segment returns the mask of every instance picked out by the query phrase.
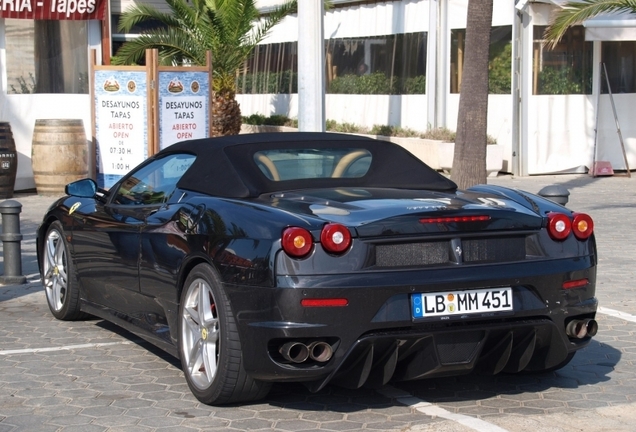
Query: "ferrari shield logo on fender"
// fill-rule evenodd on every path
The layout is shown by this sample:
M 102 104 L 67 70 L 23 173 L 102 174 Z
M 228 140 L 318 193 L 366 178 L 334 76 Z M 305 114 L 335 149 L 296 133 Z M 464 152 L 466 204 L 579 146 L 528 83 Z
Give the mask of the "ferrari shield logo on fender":
M 70 208 L 68 213 L 69 215 L 71 214 L 80 207 L 81 203 L 80 202 L 76 202 L 78 203 L 73 204 L 71 208 Z

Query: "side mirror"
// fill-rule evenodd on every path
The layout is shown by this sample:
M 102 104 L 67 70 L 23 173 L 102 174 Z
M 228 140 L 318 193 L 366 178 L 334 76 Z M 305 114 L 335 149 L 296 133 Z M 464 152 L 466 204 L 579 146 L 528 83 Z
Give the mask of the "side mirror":
M 65 193 L 72 196 L 84 198 L 91 198 L 95 196 L 98 189 L 98 187 L 96 183 L 93 179 L 87 178 L 70 183 L 66 185 L 65 189 Z

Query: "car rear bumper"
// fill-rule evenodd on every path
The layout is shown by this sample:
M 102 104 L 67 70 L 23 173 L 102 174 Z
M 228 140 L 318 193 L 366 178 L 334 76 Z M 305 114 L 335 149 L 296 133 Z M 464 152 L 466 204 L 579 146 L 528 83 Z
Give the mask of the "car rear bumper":
M 588 344 L 591 337 L 576 338 L 567 336 L 565 328 L 572 319 L 594 319 L 597 307 L 595 295 L 596 269 L 593 256 L 544 262 L 486 266 L 480 271 L 463 268 L 436 270 L 343 275 L 278 277 L 276 288 L 227 286 L 233 309 L 240 312 L 237 316 L 245 368 L 255 379 L 270 381 L 303 381 L 316 392 L 330 381 L 353 389 L 363 385 L 381 385 L 390 380 L 405 380 L 466 373 L 477 370 L 493 373 L 544 370 L 558 366 L 572 353 Z M 469 314 L 460 316 L 417 319 L 412 318 L 410 296 L 415 293 L 466 290 L 490 287 L 512 287 L 515 308 L 512 312 Z M 281 356 L 281 346 L 290 341 L 307 345 L 317 341 L 329 343 L 334 352 L 327 362 L 306 361 L 295 364 Z M 346 298 L 349 304 L 344 307 L 301 307 L 301 300 L 308 298 Z M 564 281 L 588 279 L 588 284 L 572 289 L 563 289 Z

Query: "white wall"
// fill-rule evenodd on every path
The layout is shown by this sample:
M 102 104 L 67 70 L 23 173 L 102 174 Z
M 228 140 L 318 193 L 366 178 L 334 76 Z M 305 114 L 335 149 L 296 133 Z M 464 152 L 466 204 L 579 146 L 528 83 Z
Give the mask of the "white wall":
M 16 95 L 8 95 L 4 97 L 0 113 L 0 119 L 10 123 L 18 155 L 18 166 L 15 186 L 15 190 L 21 190 L 30 189 L 35 187 L 31 165 L 31 146 L 33 135 L 33 131 L 36 119 L 82 119 L 88 140 L 91 136 L 91 121 L 90 96 L 86 94 L 77 95 L 73 94 L 18 94 Z
M 608 161 L 611 163 L 613 168 L 621 170 L 626 168 L 612 108 L 610 99 L 608 95 L 602 95 L 599 102 L 599 123 L 597 145 L 597 160 Z M 614 101 L 617 113 L 618 121 L 623 139 L 630 169 L 636 169 L 636 124 L 632 121 L 636 104 L 636 94 L 614 94 Z M 587 126 L 588 135 L 593 136 L 593 127 Z M 593 144 L 593 139 L 588 139 Z

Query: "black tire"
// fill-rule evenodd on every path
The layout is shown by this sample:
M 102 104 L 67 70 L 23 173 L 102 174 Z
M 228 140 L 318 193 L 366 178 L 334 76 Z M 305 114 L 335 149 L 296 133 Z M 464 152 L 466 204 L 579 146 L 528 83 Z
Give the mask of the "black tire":
M 241 345 L 235 319 L 228 299 L 222 287 L 221 281 L 214 269 L 209 264 L 199 264 L 189 274 L 184 284 L 179 309 L 179 353 L 183 370 L 189 387 L 196 398 L 206 404 L 221 404 L 252 401 L 266 397 L 272 384 L 254 380 L 248 376 L 243 367 Z
M 55 220 L 50 226 L 45 236 L 42 253 L 42 283 L 44 287 L 48 306 L 51 312 L 57 319 L 70 321 L 84 319 L 89 315 L 80 311 L 80 292 L 72 260 L 61 223 Z

